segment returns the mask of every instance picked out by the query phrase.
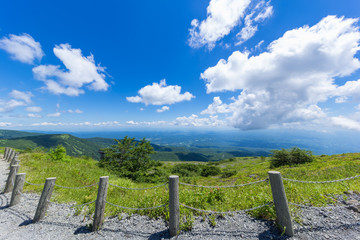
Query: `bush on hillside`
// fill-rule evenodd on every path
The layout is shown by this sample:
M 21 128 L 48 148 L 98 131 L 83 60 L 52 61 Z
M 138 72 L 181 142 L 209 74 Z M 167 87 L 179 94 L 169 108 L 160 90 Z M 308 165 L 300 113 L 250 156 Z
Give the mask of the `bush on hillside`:
M 195 177 L 200 175 L 201 171 L 201 167 L 197 164 L 192 164 L 188 163 L 190 164 L 178 164 L 173 167 L 171 171 L 174 174 L 176 174 L 180 176 L 181 177 Z
M 48 153 L 48 156 L 51 160 L 56 161 L 64 161 L 66 158 L 66 151 L 65 147 L 61 146 L 63 145 L 59 145 L 55 148 L 57 149 L 50 149 Z
M 294 147 L 288 150 L 284 149 L 278 150 L 272 150 L 270 165 L 271 168 L 276 167 L 278 167 L 286 165 L 290 166 L 292 165 L 301 164 L 309 162 L 313 162 L 314 158 L 311 151 L 307 150 L 304 150 L 297 147 Z
M 127 177 L 133 180 L 140 181 L 143 179 L 147 172 L 151 167 L 159 165 L 160 164 L 150 159 L 150 154 L 155 153 L 149 141 L 145 140 L 145 138 L 140 141 L 135 141 L 135 139 L 126 136 L 121 140 L 116 140 L 117 144 L 113 145 L 110 147 L 102 150 L 105 152 L 105 157 L 99 161 L 99 167 L 105 167 L 113 171 L 122 177 Z
M 215 176 L 220 174 L 221 172 L 220 168 L 219 168 L 215 166 L 203 166 L 201 173 L 201 176 L 206 177 L 211 176 Z

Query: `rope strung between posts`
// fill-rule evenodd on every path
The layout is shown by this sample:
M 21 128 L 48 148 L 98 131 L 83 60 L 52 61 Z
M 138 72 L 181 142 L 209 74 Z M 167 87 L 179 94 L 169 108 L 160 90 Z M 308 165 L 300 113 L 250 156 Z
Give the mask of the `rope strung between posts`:
M 98 184 L 98 182 L 90 185 L 77 187 L 71 187 L 63 186 L 55 184 L 54 186 L 55 186 L 66 189 L 80 189 L 92 187 Z
M 289 202 L 289 204 L 295 206 L 303 208 L 313 209 L 324 210 L 329 209 L 331 210 L 336 209 L 347 208 L 359 206 L 359 204 L 350 205 L 336 206 L 317 207 L 313 206 L 309 206 L 301 204 L 300 204 Z
M 24 181 L 24 182 L 30 185 L 38 186 L 42 186 L 45 184 L 36 184 L 29 182 L 25 180 Z
M 167 206 L 167 204 L 165 204 L 153 207 L 143 208 L 133 208 L 121 206 L 117 205 L 107 201 L 104 202 L 106 203 L 113 206 L 120 208 L 131 210 L 149 210 L 156 209 Z
M 167 182 L 165 183 L 163 183 L 163 184 L 151 187 L 143 188 L 128 188 L 120 186 L 110 183 L 108 184 L 110 185 L 121 189 L 132 190 L 145 190 L 152 189 L 164 186 L 168 184 Z
M 95 200 L 82 204 L 80 204 L 69 206 L 68 204 L 64 204 L 58 203 L 51 201 L 49 201 L 49 203 L 54 204 L 60 206 L 66 206 L 64 207 L 70 206 L 68 207 L 73 208 L 85 206 L 93 203 L 97 201 Z
M 234 211 L 228 211 L 224 212 L 209 210 L 205 210 L 192 207 L 186 205 L 181 203 L 179 204 L 182 206 L 189 209 L 201 212 L 213 214 L 230 214 L 239 213 L 243 213 L 254 210 L 259 209 L 263 207 L 272 205 L 274 203 L 270 202 L 253 208 L 251 208 L 242 210 Z
M 331 183 L 345 181 L 355 179 L 360 177 L 360 175 L 357 175 L 352 177 L 347 178 L 334 180 L 324 181 L 307 181 L 299 180 L 284 178 L 282 179 L 284 180 L 292 182 L 306 183 L 315 184 Z
M 235 185 L 218 186 L 205 186 L 189 184 L 180 182 L 179 184 L 187 186 L 195 187 L 206 188 L 229 188 L 240 187 L 256 184 L 268 181 L 268 178 L 266 178 L 266 179 L 253 182 L 243 184 Z
M 21 195 L 23 197 L 28 200 L 32 200 L 35 201 L 39 200 L 40 196 L 38 196 L 35 198 L 30 198 L 26 196 L 27 195 L 19 191 L 17 193 Z

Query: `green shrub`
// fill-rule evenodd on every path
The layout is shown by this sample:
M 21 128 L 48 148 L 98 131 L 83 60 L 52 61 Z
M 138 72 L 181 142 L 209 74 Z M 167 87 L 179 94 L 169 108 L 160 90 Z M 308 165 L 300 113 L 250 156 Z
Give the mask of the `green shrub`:
M 62 161 L 66 160 L 66 150 L 62 145 L 59 145 L 55 148 L 57 149 L 50 149 L 49 153 L 48 151 L 48 156 L 51 160 L 56 161 Z
M 206 177 L 211 176 L 215 176 L 219 174 L 220 174 L 221 170 L 218 167 L 214 166 L 203 166 L 201 172 L 201 176 Z
M 270 165 L 271 168 L 276 167 L 278 167 L 286 165 L 293 166 L 291 165 L 301 164 L 309 162 L 312 162 L 314 159 L 313 155 L 312 157 L 312 152 L 308 150 L 303 150 L 297 147 L 294 147 L 288 150 L 284 149 L 278 150 L 271 150 L 272 154 L 271 158 Z
M 227 178 L 232 176 L 238 173 L 237 172 L 236 170 L 225 169 L 225 171 L 224 169 L 221 175 L 222 178 Z
M 199 176 L 201 172 L 201 168 L 199 165 L 195 164 L 178 164 L 174 166 L 171 171 L 173 174 L 177 174 L 182 177 L 192 177 Z

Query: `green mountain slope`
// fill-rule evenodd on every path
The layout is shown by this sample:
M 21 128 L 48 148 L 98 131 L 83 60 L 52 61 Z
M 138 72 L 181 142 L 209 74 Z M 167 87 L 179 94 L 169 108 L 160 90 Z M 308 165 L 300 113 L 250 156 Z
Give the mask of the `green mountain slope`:
M 0 128 L 0 139 L 6 139 L 15 138 L 31 136 L 44 135 L 40 133 L 33 133 L 21 131 L 9 130 L 1 130 Z
M 98 137 L 90 138 L 80 138 L 67 134 L 45 134 L 6 130 L 0 130 L 0 146 L 5 147 L 10 147 L 20 149 L 33 149 L 37 147 L 43 147 L 47 149 L 54 148 L 61 143 L 66 149 L 68 155 L 77 157 L 82 156 L 89 156 L 99 161 L 100 156 L 98 152 L 99 149 L 108 147 L 116 143 L 115 139 Z M 235 147 L 230 149 L 226 149 L 206 147 L 163 146 L 155 144 L 151 144 L 156 152 L 150 157 L 154 160 L 165 161 L 199 161 L 203 162 L 212 161 L 216 161 L 235 157 L 252 156 L 268 156 L 269 152 L 267 150 L 259 148 L 247 148 Z
M 33 149 L 37 147 L 43 147 L 48 149 L 53 148 L 60 144 L 64 146 L 67 150 L 67 154 L 71 156 L 83 156 L 83 155 L 91 157 L 95 159 L 99 159 L 99 145 L 93 142 L 89 141 L 85 139 L 78 138 L 68 134 L 47 134 L 45 135 L 34 136 L 20 137 L 21 138 L 1 139 L 0 142 L 0 146 L 4 146 L 22 149 L 30 148 Z

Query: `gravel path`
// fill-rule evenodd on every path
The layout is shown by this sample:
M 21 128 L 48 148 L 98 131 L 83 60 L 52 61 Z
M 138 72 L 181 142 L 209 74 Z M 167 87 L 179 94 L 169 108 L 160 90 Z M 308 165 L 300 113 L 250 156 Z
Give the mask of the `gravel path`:
M 106 218 L 103 229 L 97 233 L 90 232 L 87 226 L 92 223 L 91 219 L 83 216 L 74 216 L 75 211 L 67 205 L 51 204 L 46 217 L 38 223 L 31 222 L 36 210 L 38 196 L 33 194 L 24 194 L 20 204 L 9 208 L 11 194 L 0 193 L 0 240 L 5 239 L 116 239 L 169 239 L 169 235 L 166 222 L 161 219 L 151 219 L 147 217 L 136 215 L 129 216 L 124 214 L 121 220 L 117 218 Z M 211 227 L 208 219 L 195 218 L 194 226 L 192 231 L 183 233 L 171 239 L 185 240 L 192 239 L 286 239 L 296 240 L 321 239 L 360 239 L 360 214 L 346 208 L 332 210 L 304 209 L 301 214 L 302 224 L 294 223 L 295 236 L 291 238 L 280 235 L 273 222 L 254 219 L 246 215 L 237 214 L 216 220 L 216 227 Z M 8 163 L 0 159 L 0 190 L 3 190 L 8 173 Z M 348 197 L 356 202 L 360 200 L 360 195 L 353 194 Z

